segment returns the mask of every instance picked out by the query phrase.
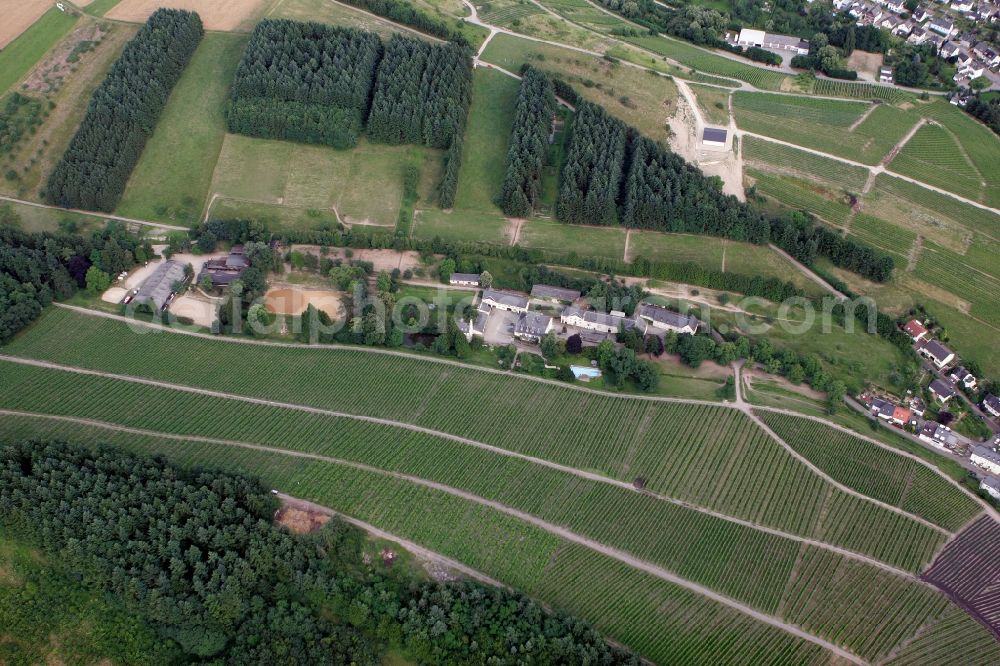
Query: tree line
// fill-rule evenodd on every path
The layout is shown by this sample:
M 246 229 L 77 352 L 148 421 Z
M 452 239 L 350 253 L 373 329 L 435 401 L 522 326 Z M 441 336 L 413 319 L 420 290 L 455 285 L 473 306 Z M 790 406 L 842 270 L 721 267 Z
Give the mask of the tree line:
M 1000 134 L 1000 98 L 994 98 L 986 100 L 975 97 L 969 100 L 964 107 L 965 111 L 985 124 L 995 133 Z
M 390 643 L 419 663 L 562 663 L 639 664 L 635 656 L 608 645 L 598 633 L 572 616 L 547 612 L 522 594 L 469 582 L 446 584 L 416 580 L 405 571 L 364 563 L 365 538 L 359 531 L 335 519 L 313 534 L 295 536 L 271 524 L 278 504 L 260 480 L 224 471 L 182 468 L 159 457 L 140 456 L 104 445 L 91 449 L 54 441 L 19 441 L 0 444 L 0 526 L 62 560 L 70 570 L 140 617 L 188 661 L 234 664 L 380 664 Z
M 229 131 L 255 136 L 325 144 L 340 148 L 355 146 L 368 108 L 376 71 L 382 56 L 383 46 L 377 35 L 359 29 L 335 27 L 317 23 L 265 19 L 255 27 L 235 74 L 226 114 Z
M 4 344 L 41 314 L 42 310 L 55 300 L 67 299 L 81 289 L 90 287 L 92 291 L 104 290 L 110 283 L 111 277 L 132 267 L 138 258 L 144 260 L 151 256 L 152 250 L 135 236 L 127 233 L 120 223 L 110 223 L 105 229 L 86 236 L 66 233 L 26 233 L 17 228 L 20 219 L 7 207 L 0 207 L 0 344 Z
M 619 223 L 626 227 L 652 229 L 666 232 L 706 234 L 759 244 L 775 242 L 808 266 L 819 256 L 826 256 L 836 265 L 878 282 L 888 281 L 895 265 L 891 256 L 833 232 L 800 213 L 769 219 L 751 206 L 723 193 L 719 179 L 705 177 L 699 169 L 665 147 L 643 136 L 594 104 L 579 100 L 564 164 L 562 170 L 555 217 L 568 223 L 609 225 Z
M 513 217 L 528 217 L 537 208 L 541 191 L 542 171 L 548 160 L 549 140 L 556 111 L 556 102 L 552 79 L 528 65 L 523 71 L 516 103 L 505 168 L 505 174 L 498 202 L 505 215 Z
M 451 27 L 444 19 L 429 16 L 404 0 L 343 0 L 347 4 L 352 5 L 399 23 L 415 28 L 420 31 L 463 46 L 470 47 L 469 42 L 459 29 Z
M 115 208 L 126 186 L 129 176 L 154 128 L 171 91 L 188 63 L 203 35 L 203 26 L 197 13 L 182 10 L 160 9 L 153 13 L 125 49 L 91 97 L 87 112 L 64 154 L 49 177 L 44 193 L 45 200 L 54 205 L 110 212 Z

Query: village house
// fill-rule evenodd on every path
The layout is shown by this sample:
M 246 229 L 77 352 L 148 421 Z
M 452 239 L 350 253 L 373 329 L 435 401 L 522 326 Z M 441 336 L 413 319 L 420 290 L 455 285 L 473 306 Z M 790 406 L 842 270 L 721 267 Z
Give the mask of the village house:
M 243 245 L 232 245 L 229 255 L 223 258 L 206 260 L 196 278 L 196 283 L 201 284 L 206 276 L 210 277 L 213 288 L 226 287 L 241 276 L 249 266 L 249 261 L 244 254 Z
M 950 37 L 955 32 L 954 23 L 951 19 L 943 16 L 939 16 L 931 19 L 928 24 L 928 29 L 936 32 L 946 38 Z
M 1000 475 L 1000 454 L 995 449 L 982 445 L 978 445 L 974 448 L 970 458 L 972 463 L 982 468 L 995 475 Z
M 664 331 L 671 331 L 681 334 L 693 335 L 698 329 L 701 323 L 694 315 L 684 315 L 652 304 L 641 303 L 636 312 L 637 317 L 646 321 L 655 328 Z
M 931 15 L 923 7 L 919 7 L 912 13 L 911 17 L 916 23 L 920 24 L 929 19 Z
M 870 410 L 879 418 L 888 421 L 892 420 L 896 407 L 890 402 L 879 398 L 875 398 L 871 401 Z
M 894 77 L 893 68 L 890 66 L 881 66 L 879 70 L 879 79 L 880 83 L 892 84 L 894 81 Z
M 958 437 L 952 432 L 950 428 L 934 421 L 929 421 L 924 423 L 918 435 L 919 439 L 941 449 L 954 449 L 958 444 Z
M 1000 499 L 1000 478 L 992 475 L 988 475 L 980 482 L 980 489 L 984 490 L 989 495 L 995 499 Z
M 533 299 L 547 301 L 555 303 L 562 302 L 572 303 L 581 296 L 581 292 L 577 290 L 540 284 L 533 285 L 530 295 Z
M 540 341 L 542 337 L 552 329 L 553 325 L 553 318 L 542 313 L 536 312 L 528 312 L 520 315 L 514 329 L 514 337 L 523 341 L 536 343 Z
M 892 423 L 901 427 L 905 426 L 911 423 L 915 424 L 916 423 L 913 417 L 911 410 L 900 406 L 895 406 L 891 418 Z
M 957 393 L 953 386 L 941 379 L 934 379 L 930 384 L 928 389 L 933 396 L 940 402 L 944 404 L 957 395 Z
M 755 47 L 790 51 L 799 55 L 807 55 L 809 51 L 809 42 L 799 37 L 767 33 L 761 30 L 744 28 L 740 31 L 736 44 L 747 48 Z
M 481 303 L 484 305 L 506 311 L 520 313 L 524 313 L 528 311 L 529 301 L 528 297 L 516 293 L 490 289 L 484 289 Z
M 457 322 L 458 329 L 464 334 L 467 340 L 471 341 L 474 335 L 484 336 L 486 327 L 491 311 L 490 307 L 481 307 L 476 312 L 476 316 L 471 322 L 461 318 Z
M 910 19 L 897 26 L 892 30 L 892 34 L 903 38 L 908 37 L 916 26 L 916 23 Z
M 473 286 L 478 287 L 480 284 L 480 274 L 464 273 L 452 273 L 449 279 L 449 284 L 457 286 Z
M 613 311 L 607 314 L 591 310 L 584 310 L 574 307 L 568 307 L 561 313 L 560 321 L 569 326 L 605 333 L 617 333 L 620 328 L 628 329 L 635 328 L 644 334 L 646 330 L 645 322 L 640 319 L 633 319 L 626 317 L 625 313 L 618 311 Z
M 955 358 L 955 354 L 950 350 L 939 342 L 935 340 L 928 340 L 925 344 L 918 348 L 919 353 L 932 361 L 939 369 L 944 367 Z
M 928 34 L 926 30 L 920 27 L 917 27 L 912 30 L 907 39 L 907 42 L 916 45 L 922 44 L 926 41 Z
M 966 389 L 974 390 L 977 384 L 977 380 L 975 376 L 964 367 L 958 367 L 951 372 L 949 376 L 952 380 L 963 385 Z
M 982 401 L 982 406 L 985 411 L 995 417 L 1000 417 L 1000 398 L 992 394 L 987 394 Z
M 949 41 L 939 49 L 939 56 L 947 60 L 957 56 L 962 48 L 954 41 Z

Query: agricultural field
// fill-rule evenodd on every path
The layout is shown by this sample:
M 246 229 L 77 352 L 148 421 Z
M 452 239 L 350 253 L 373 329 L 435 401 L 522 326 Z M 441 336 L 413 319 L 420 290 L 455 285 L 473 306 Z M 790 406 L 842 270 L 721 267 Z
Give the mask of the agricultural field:
M 968 314 L 995 327 L 1000 326 L 1000 279 L 994 275 L 966 266 L 963 262 L 963 257 L 929 241 L 924 241 L 924 246 L 914 267 L 914 276 L 930 284 L 945 290 L 968 305 Z M 994 263 L 993 271 L 997 270 Z
M 206 30 L 213 31 L 234 31 L 249 32 L 264 14 L 274 0 L 171 0 L 169 7 L 194 11 L 199 14 Z M 161 0 L 121 0 L 104 14 L 107 18 L 118 21 L 142 23 L 157 9 L 162 6 Z
M 922 109 L 920 114 L 940 124 L 951 136 L 958 145 L 960 153 L 967 158 L 976 171 L 981 174 L 984 186 L 981 202 L 995 208 L 1000 208 L 1000 172 L 996 168 L 996 162 L 1000 153 L 1000 138 L 981 123 L 951 104 L 938 100 Z M 940 156 L 926 156 L 930 159 L 940 159 Z
M 730 119 L 728 107 L 730 92 L 714 87 L 692 84 L 690 88 L 694 94 L 703 115 L 708 123 L 723 126 L 728 126 Z
M 360 10 L 345 4 L 324 0 L 277 0 L 266 12 L 267 18 L 285 18 L 298 21 L 315 21 L 339 26 L 352 27 L 376 33 L 385 40 L 395 34 L 432 40 L 433 38 L 420 32 Z
M 948 530 L 957 531 L 982 511 L 982 507 L 961 490 L 954 486 L 924 465 L 850 434 L 836 430 L 815 421 L 762 411 L 758 415 L 787 443 L 836 480 L 859 492 L 924 518 Z
M 670 78 L 658 74 L 558 47 L 532 42 L 511 35 L 498 34 L 488 45 L 481 59 L 516 73 L 524 63 L 528 63 L 566 81 L 585 99 L 605 107 L 608 112 L 653 139 L 667 142 L 666 119 L 676 111 L 677 90 Z
M 542 249 L 550 253 L 562 255 L 571 253 L 581 256 L 597 256 L 621 259 L 624 255 L 626 232 L 623 228 L 593 227 L 573 225 L 538 219 L 532 219 L 522 222 L 517 237 L 517 244 L 524 247 Z
M 16 22 L 7 23 L 6 19 L 0 37 L 0 93 L 4 92 L 31 70 L 44 54 L 70 31 L 76 23 L 78 18 L 52 7 L 39 18 L 19 28 Z M 30 12 L 38 3 L 34 2 L 18 3 L 24 9 L 17 9 L 19 15 L 22 11 Z
M 246 44 L 246 36 L 221 33 L 207 33 L 174 90 L 136 168 L 132 172 L 128 185 L 116 212 L 124 216 L 191 226 L 198 222 L 207 199 L 212 176 L 226 135 L 224 109 L 233 75 Z
M 758 193 L 772 199 L 785 207 L 795 210 L 805 210 L 834 226 L 841 227 L 846 225 L 851 214 L 850 199 L 848 193 L 833 187 L 821 185 L 814 181 L 783 175 L 774 175 L 749 166 L 745 171 L 746 180 L 751 180 Z
M 879 218 L 859 212 L 851 221 L 849 229 L 850 235 L 867 244 L 894 254 L 898 269 L 903 269 L 906 260 L 917 238 L 917 234 L 908 229 L 896 226 Z
M 518 27 L 523 19 L 529 16 L 545 13 L 541 7 L 526 0 L 491 0 L 484 2 L 475 2 L 479 16 L 484 22 L 494 25 L 506 27 Z
M 918 121 L 919 117 L 912 112 L 885 104 L 875 105 L 866 102 L 772 95 L 738 91 L 733 94 L 733 105 L 737 125 L 740 129 L 770 137 L 866 164 L 878 164 Z
M 810 89 L 813 94 L 821 96 L 831 96 L 869 100 L 878 99 L 890 104 L 904 103 L 913 100 L 914 94 L 892 86 L 879 85 L 860 82 L 855 82 L 827 79 L 816 79 Z
M 913 136 L 888 166 L 893 171 L 974 200 L 981 200 L 987 183 L 983 175 L 963 152 L 951 133 L 942 126 L 934 124 L 925 124 Z
M 493 200 L 502 187 L 507 150 L 519 85 L 517 80 L 496 71 L 477 68 L 473 76 L 473 95 L 463 147 L 463 155 L 454 207 L 459 210 L 486 211 L 500 213 Z
M 720 653 L 739 652 L 748 664 L 831 664 L 835 661 L 820 647 L 679 586 L 634 569 L 587 548 L 555 540 L 537 528 L 517 522 L 498 511 L 472 508 L 435 491 L 407 488 L 403 482 L 393 482 L 373 474 L 342 470 L 332 466 L 261 451 L 237 451 L 148 435 L 126 434 L 103 428 L 6 416 L 0 423 L 0 437 L 44 436 L 68 439 L 87 444 L 109 443 L 146 453 L 162 453 L 179 463 L 205 465 L 262 476 L 275 487 L 294 488 L 298 495 L 359 516 L 403 537 L 407 536 L 439 552 L 464 561 L 486 573 L 523 586 L 526 592 L 564 610 L 586 617 L 600 629 L 659 663 L 688 662 L 706 654 L 706 640 Z
M 868 171 L 862 167 L 852 165 L 753 136 L 744 136 L 742 147 L 744 161 L 769 172 L 797 177 L 801 178 L 805 176 L 823 183 L 856 193 L 862 189 L 868 176 Z
M 8 212 L 18 217 L 18 227 L 27 232 L 58 232 L 64 229 L 73 229 L 85 234 L 90 230 L 104 227 L 106 223 L 105 219 L 94 216 L 75 213 L 67 211 L 11 202 L 0 201 L 0 219 L 5 224 L 9 224 Z
M 801 545 L 620 488 L 578 479 L 530 463 L 414 433 L 394 436 L 391 451 L 377 444 L 388 439 L 381 426 L 144 386 L 98 377 L 83 378 L 58 371 L 1 364 L 0 371 L 9 380 L 2 385 L 19 389 L 0 392 L 0 406 L 31 411 L 55 403 L 57 412 L 174 434 L 264 444 L 280 442 L 282 451 L 331 456 L 442 483 L 522 511 L 641 557 L 761 610 L 799 621 L 800 605 L 779 612 L 783 598 L 802 599 L 797 587 L 807 578 L 819 590 L 806 608 L 821 607 L 822 616 L 804 615 L 822 637 L 835 637 L 869 659 L 881 656 L 947 605 L 945 599 L 908 580 L 821 548 L 808 547 L 818 561 L 807 574 L 792 571 Z M 371 471 L 307 459 L 293 464 L 289 457 L 281 474 L 265 476 L 271 484 L 314 498 L 317 478 L 330 479 L 338 495 L 317 500 L 475 565 L 484 560 L 486 572 L 527 590 L 544 575 L 551 551 L 539 552 L 539 546 L 556 540 L 547 534 L 523 541 L 534 530 L 507 515 L 492 529 L 474 529 L 493 509 Z M 257 451 L 218 451 L 233 447 L 201 442 L 195 449 L 172 441 L 169 453 L 202 450 L 196 461 L 209 464 L 276 455 Z M 851 587 L 869 592 L 844 598 L 839 580 L 846 573 L 871 584 Z M 894 604 L 902 610 L 874 637 L 869 629 L 871 622 Z M 445 526 L 462 525 L 467 538 L 439 540 Z M 686 539 L 700 533 L 700 557 L 691 557 Z M 519 558 L 500 557 L 519 538 Z M 445 518 L 466 504 L 464 521 Z M 880 542 L 892 542 L 892 530 L 880 532 Z M 842 514 L 836 505 L 829 511 L 833 517 Z M 761 470 L 775 466 L 762 460 Z M 743 494 L 732 487 L 731 497 Z M 728 448 L 720 444 L 717 456 Z

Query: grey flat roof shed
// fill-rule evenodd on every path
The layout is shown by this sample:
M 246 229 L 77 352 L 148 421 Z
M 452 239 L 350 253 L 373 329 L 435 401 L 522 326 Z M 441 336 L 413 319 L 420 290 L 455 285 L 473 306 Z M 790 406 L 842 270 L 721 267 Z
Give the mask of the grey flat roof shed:
M 169 260 L 164 262 L 144 281 L 134 299 L 137 303 L 151 302 L 158 311 L 162 309 L 173 291 L 173 284 L 185 279 L 185 266 L 179 262 Z

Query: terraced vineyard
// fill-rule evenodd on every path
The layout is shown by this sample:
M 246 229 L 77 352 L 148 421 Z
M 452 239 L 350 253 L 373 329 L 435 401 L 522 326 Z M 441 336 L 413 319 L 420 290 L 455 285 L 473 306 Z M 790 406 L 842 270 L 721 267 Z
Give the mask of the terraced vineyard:
M 975 200 L 980 200 L 985 184 L 983 176 L 964 154 L 950 132 L 938 125 L 926 124 L 920 128 L 889 165 L 890 169 L 895 172 Z
M 833 478 L 847 486 L 868 496 L 922 517 L 950 531 L 957 531 L 982 511 L 982 507 L 969 496 L 922 463 L 904 457 L 868 441 L 809 419 L 795 417 L 762 410 L 757 413 L 779 437 Z
M 948 196 L 883 173 L 876 177 L 871 191 L 875 194 L 867 197 L 866 208 L 879 217 L 900 226 L 920 228 L 925 236 L 944 242 L 941 236 L 946 234 L 963 246 L 973 231 L 997 237 L 1000 216 L 985 210 L 966 204 Z
M 850 234 L 865 243 L 893 253 L 899 268 L 900 260 L 908 255 L 918 235 L 910 230 L 894 225 L 879 218 L 862 213 L 857 213 L 850 224 Z
M 945 612 L 934 622 L 928 626 L 910 642 L 901 647 L 892 658 L 885 662 L 886 666 L 900 666 L 923 663 L 932 664 L 991 664 L 1000 663 L 1000 642 L 983 626 L 957 607 L 950 605 Z
M 700 664 L 713 662 L 719 654 L 740 654 L 746 664 L 840 664 L 824 649 L 691 591 L 632 568 L 592 550 L 562 541 L 493 509 L 476 509 L 441 492 L 409 490 L 407 484 L 371 474 L 354 473 L 338 475 L 336 467 L 264 452 L 241 451 L 134 434 L 126 435 L 98 428 L 4 416 L 0 423 L 0 437 L 56 437 L 92 444 L 107 442 L 145 453 L 163 453 L 181 463 L 213 466 L 262 476 L 275 486 L 294 489 L 294 493 L 365 519 L 400 536 L 410 538 L 506 582 L 519 581 L 523 590 L 557 607 L 590 619 L 599 629 L 660 664 Z M 369 501 L 363 484 L 371 484 Z
M 733 95 L 733 104 L 736 121 L 740 129 L 867 164 L 877 164 L 918 120 L 911 112 L 884 104 L 874 107 L 869 103 L 737 91 Z
M 494 3 L 484 3 L 483 10 L 480 14 L 481 19 L 486 22 L 493 25 L 509 27 L 517 20 L 533 15 L 543 13 L 542 9 L 536 5 L 526 2 L 519 2 L 514 4 L 498 3 L 493 7 Z
M 921 115 L 932 118 L 946 129 L 959 145 L 961 151 L 971 162 L 983 179 L 984 187 L 982 202 L 994 208 L 1000 208 L 1000 171 L 995 167 L 1000 153 L 1000 138 L 986 127 L 964 112 L 942 100 L 940 100 L 921 109 Z
M 733 78 L 745 81 L 762 90 L 779 90 L 789 77 L 782 73 L 742 63 L 701 49 L 691 44 L 665 36 L 642 36 L 622 38 L 626 41 L 676 61 L 699 72 Z
M 805 210 L 836 226 L 844 226 L 851 214 L 851 208 L 841 200 L 847 194 L 826 188 L 810 181 L 789 176 L 775 175 L 749 167 L 745 171 L 755 182 L 758 192 L 790 208 Z
M 894 104 L 914 99 L 913 94 L 895 87 L 856 82 L 827 79 L 816 79 L 812 91 L 815 95 L 827 96 L 846 97 L 864 99 L 877 99 Z
M 868 176 L 868 171 L 862 167 L 851 165 L 754 136 L 746 136 L 743 140 L 743 153 L 744 159 L 756 165 L 765 165 L 770 170 L 793 175 L 808 176 L 818 181 L 856 192 L 861 190 Z
M 969 268 L 963 268 L 962 256 L 948 250 L 929 241 L 925 241 L 925 245 L 915 266 L 914 275 L 922 280 L 946 290 L 958 297 L 971 304 L 970 314 L 995 326 L 1000 326 L 1000 280 L 988 274 Z

